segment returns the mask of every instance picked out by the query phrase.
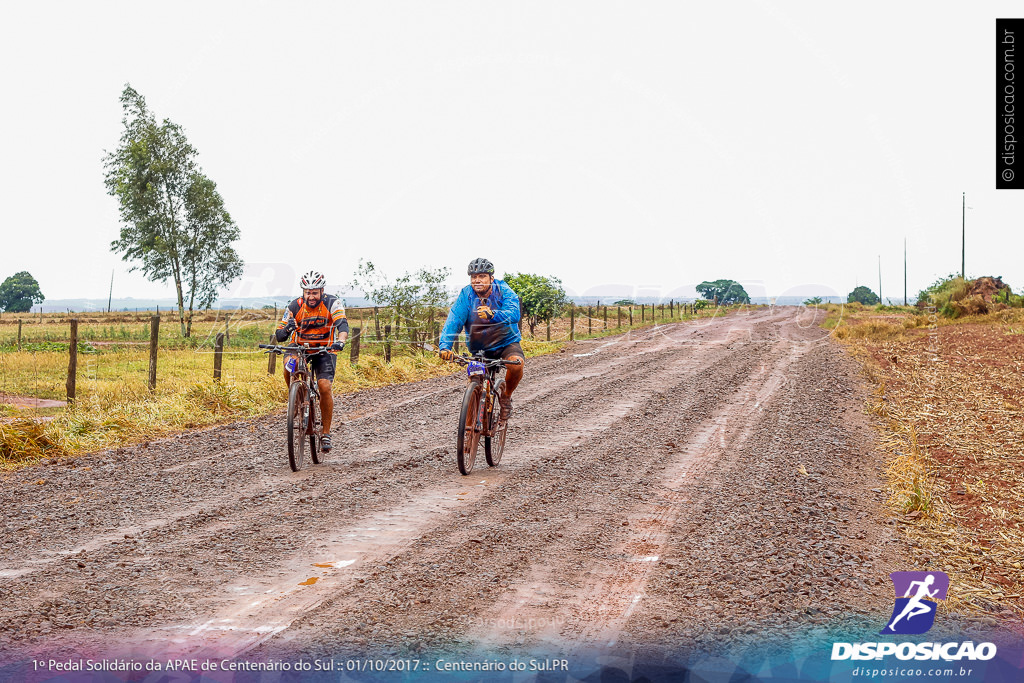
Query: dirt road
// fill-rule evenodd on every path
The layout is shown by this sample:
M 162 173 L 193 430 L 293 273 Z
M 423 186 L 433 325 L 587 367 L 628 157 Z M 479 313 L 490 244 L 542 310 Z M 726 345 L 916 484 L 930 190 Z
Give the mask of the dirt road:
M 788 307 L 652 328 L 620 337 L 579 342 L 562 353 L 531 359 L 518 393 L 502 466 L 490 470 L 481 457 L 472 476 L 459 476 L 454 460 L 454 429 L 464 381 L 460 375 L 337 397 L 335 449 L 325 464 L 294 474 L 287 469 L 280 415 L 7 474 L 0 490 L 4 530 L 0 543 L 0 654 L 51 653 L 274 656 L 284 653 L 491 651 L 698 647 L 864 621 L 877 631 L 893 607 L 888 572 L 906 568 L 903 549 L 881 507 L 880 477 L 855 368 L 805 313 Z

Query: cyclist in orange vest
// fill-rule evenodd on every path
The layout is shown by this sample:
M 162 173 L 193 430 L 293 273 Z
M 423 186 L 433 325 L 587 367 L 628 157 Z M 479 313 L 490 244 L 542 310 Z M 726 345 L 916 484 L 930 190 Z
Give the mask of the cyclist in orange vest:
M 322 449 L 325 453 L 332 449 L 330 432 L 333 414 L 332 383 L 336 368 L 336 353 L 344 348 L 349 329 L 343 305 L 338 297 L 324 293 L 325 277 L 319 272 L 311 271 L 302 276 L 300 283 L 304 295 L 289 303 L 275 333 L 278 343 L 302 344 L 314 346 L 326 346 L 331 353 L 315 356 L 310 364 L 318 385 L 323 423 Z M 293 355 L 285 355 L 284 379 L 287 387 L 292 378 L 290 368 L 294 368 L 298 358 Z

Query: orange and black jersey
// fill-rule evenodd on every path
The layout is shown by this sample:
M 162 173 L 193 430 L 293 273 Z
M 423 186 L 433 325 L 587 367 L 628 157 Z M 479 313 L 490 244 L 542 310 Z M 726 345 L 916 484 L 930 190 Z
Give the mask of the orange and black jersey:
M 328 345 L 338 340 L 338 335 L 342 332 L 348 332 L 348 324 L 340 298 L 325 293 L 316 307 L 309 308 L 302 297 L 295 299 L 289 303 L 278 326 L 276 335 L 279 342 L 285 342 L 284 330 L 289 320 L 294 318 L 298 327 L 288 340 L 293 343 L 316 345 Z

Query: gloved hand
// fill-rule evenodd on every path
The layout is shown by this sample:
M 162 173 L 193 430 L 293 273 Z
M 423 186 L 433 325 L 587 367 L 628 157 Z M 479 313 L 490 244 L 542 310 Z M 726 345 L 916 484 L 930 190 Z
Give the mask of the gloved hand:
M 294 318 L 290 318 L 284 328 L 285 332 L 289 335 L 293 333 L 296 330 L 297 326 L 296 320 Z
M 439 352 L 439 356 L 442 360 L 447 361 L 453 361 L 455 354 L 451 349 L 440 349 Z
M 338 352 L 342 351 L 346 343 L 341 341 L 337 341 L 332 343 L 329 350 Z
M 489 307 L 485 305 L 482 305 L 477 308 L 477 313 L 480 318 L 489 320 L 494 318 L 494 311 Z

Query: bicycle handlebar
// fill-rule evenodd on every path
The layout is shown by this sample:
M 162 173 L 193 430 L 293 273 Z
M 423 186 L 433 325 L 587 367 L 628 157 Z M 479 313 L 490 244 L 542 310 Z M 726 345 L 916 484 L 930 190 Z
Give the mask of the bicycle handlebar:
M 483 363 L 486 367 L 515 365 L 521 365 L 521 360 L 509 361 L 501 359 L 487 359 L 462 355 L 453 356 L 453 361 L 458 363 L 461 365 L 467 365 L 471 362 L 476 362 Z
M 263 349 L 273 353 L 284 353 L 290 351 L 304 351 L 311 356 L 329 352 L 329 346 L 292 345 L 259 344 L 258 348 Z

